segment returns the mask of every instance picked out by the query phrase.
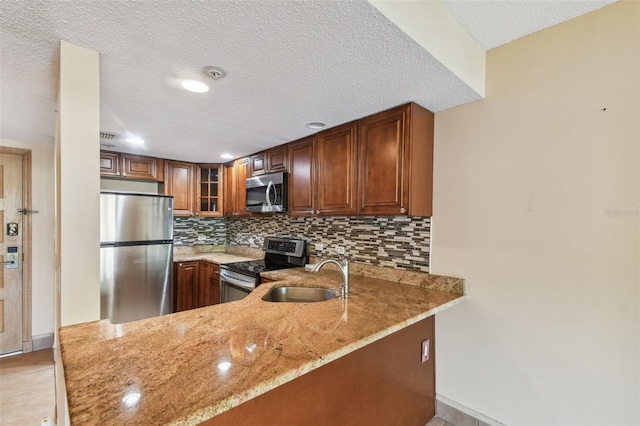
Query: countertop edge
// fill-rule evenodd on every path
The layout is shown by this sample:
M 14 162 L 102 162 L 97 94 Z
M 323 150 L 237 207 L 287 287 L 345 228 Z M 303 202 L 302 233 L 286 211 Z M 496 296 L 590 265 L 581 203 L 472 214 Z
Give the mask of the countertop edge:
M 387 328 L 350 344 L 325 356 L 306 363 L 295 369 L 275 377 L 265 382 L 258 383 L 251 389 L 238 395 L 234 395 L 210 407 L 199 410 L 188 417 L 168 424 L 173 426 L 193 425 L 203 422 L 238 406 L 245 402 L 270 391 L 307 373 L 325 365 L 339 358 L 366 346 L 391 334 L 445 310 L 462 302 L 467 299 L 468 295 L 464 294 L 452 300 Z

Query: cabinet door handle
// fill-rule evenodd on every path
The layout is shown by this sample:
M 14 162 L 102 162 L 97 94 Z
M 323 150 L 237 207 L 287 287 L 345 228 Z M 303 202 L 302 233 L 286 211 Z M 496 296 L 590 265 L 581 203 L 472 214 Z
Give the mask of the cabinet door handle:
M 125 177 L 128 175 L 125 173 L 123 173 L 122 176 Z
M 400 211 L 402 214 L 406 213 L 406 209 L 404 207 L 400 209 Z

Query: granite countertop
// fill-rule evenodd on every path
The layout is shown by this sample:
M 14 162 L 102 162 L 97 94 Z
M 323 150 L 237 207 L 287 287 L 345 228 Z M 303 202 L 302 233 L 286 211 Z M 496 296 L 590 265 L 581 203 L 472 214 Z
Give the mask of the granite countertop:
M 174 262 L 196 261 L 202 260 L 220 264 L 249 261 L 265 258 L 263 250 L 232 246 L 220 246 L 204 245 L 202 246 L 174 246 L 173 259 Z
M 174 254 L 173 259 L 174 262 L 197 261 L 202 260 L 220 264 L 248 261 L 258 259 L 260 258 L 243 256 L 231 253 L 219 252 L 213 252 L 209 253 L 200 253 Z
M 192 425 L 197 424 L 368 344 L 464 300 L 464 280 L 423 274 L 422 281 L 410 285 L 352 274 L 350 280 L 351 291 L 347 300 L 337 299 L 316 303 L 271 303 L 260 300 L 272 286 L 304 284 L 337 289 L 341 280 L 339 272 L 326 270 L 314 274 L 297 268 L 267 273 L 267 278 L 284 280 L 261 285 L 243 300 L 117 325 L 104 320 L 60 328 L 60 338 L 71 424 L 158 424 Z M 444 291 L 453 288 L 461 292 Z

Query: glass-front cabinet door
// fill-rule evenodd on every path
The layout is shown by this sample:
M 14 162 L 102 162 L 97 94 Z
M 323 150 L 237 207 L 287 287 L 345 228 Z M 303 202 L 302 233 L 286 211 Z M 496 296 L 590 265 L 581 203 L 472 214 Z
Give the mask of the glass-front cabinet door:
M 195 215 L 209 217 L 218 217 L 222 216 L 222 168 L 220 164 L 200 164 L 198 165 L 197 200 L 197 211 Z

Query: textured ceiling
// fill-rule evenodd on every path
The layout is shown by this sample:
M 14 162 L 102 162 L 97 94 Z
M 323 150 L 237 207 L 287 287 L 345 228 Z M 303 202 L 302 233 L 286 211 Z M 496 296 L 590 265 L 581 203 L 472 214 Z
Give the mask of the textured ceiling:
M 444 6 L 451 14 L 484 49 L 488 50 L 589 12 L 615 2 L 616 0 L 515 0 L 510 1 L 500 0 L 441 0 Z
M 217 1 L 29 1 L 0 1 L 0 134 L 2 138 L 49 143 L 53 140 L 59 44 L 59 39 L 100 52 L 101 108 L 101 129 L 124 137 L 137 136 L 148 141 L 141 149 L 117 139 L 115 150 L 197 162 L 218 162 L 225 151 L 238 157 L 314 133 L 304 125 L 310 121 L 321 121 L 333 126 L 409 101 L 415 101 L 434 112 L 479 99 L 479 95 L 364 0 L 316 1 L 223 0 Z M 518 38 L 512 31 L 492 31 L 499 20 L 489 12 L 480 14 L 474 2 L 447 1 L 447 7 L 482 45 L 492 46 L 500 36 Z M 219 81 L 209 80 L 211 90 L 205 94 L 193 94 L 180 89 L 177 82 L 185 77 L 207 81 L 200 69 L 210 64 L 225 68 L 228 77 Z M 513 19 L 513 4 L 492 10 Z M 593 10 L 607 2 L 583 2 L 565 3 L 590 3 Z M 479 2 L 492 5 L 510 2 Z M 469 10 L 477 19 L 468 20 Z

